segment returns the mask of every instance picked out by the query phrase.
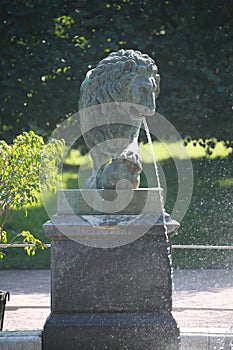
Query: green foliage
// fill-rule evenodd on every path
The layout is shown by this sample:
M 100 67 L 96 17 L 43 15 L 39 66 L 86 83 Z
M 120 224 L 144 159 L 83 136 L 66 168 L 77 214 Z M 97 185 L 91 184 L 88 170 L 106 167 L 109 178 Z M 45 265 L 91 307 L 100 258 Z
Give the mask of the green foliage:
M 233 149 L 233 141 L 231 140 L 220 141 L 216 138 L 204 139 L 200 139 L 202 138 L 192 140 L 190 137 L 186 137 L 185 139 L 184 137 L 184 146 L 186 146 L 186 147 L 190 144 L 194 147 L 201 146 L 205 151 L 206 156 L 212 156 L 216 148 L 220 143 L 221 142 L 225 149 L 231 154 L 231 153 Z
M 42 251 L 45 247 L 45 246 L 40 240 L 35 238 L 29 231 L 23 231 L 21 234 L 21 235 L 23 238 L 23 243 L 28 243 L 33 245 L 32 247 L 31 245 L 24 248 L 27 254 L 27 255 L 31 256 L 35 255 L 35 253 L 37 249 L 42 249 Z
M 41 160 L 41 152 L 43 144 L 43 140 L 42 137 L 36 135 L 32 132 L 28 133 L 25 132 L 21 135 L 17 136 L 14 140 L 12 145 L 8 145 L 5 141 L 0 141 L 0 157 L 2 165 L 0 171 L 1 184 L 0 191 L 0 202 L 2 210 L 6 210 L 11 207 L 18 209 L 25 205 L 34 203 L 37 199 L 36 194 L 39 189 L 38 174 L 38 170 Z
M 47 145 L 45 145 L 42 137 L 37 135 L 32 131 L 28 132 L 24 132 L 13 140 L 13 144 L 9 145 L 4 141 L 0 141 L 0 203 L 0 242 L 5 243 L 8 241 L 6 232 L 4 228 L 9 218 L 9 215 L 12 209 L 19 209 L 24 208 L 37 202 L 40 186 L 45 186 L 53 189 L 59 179 L 59 175 L 57 169 L 62 156 L 63 142 L 55 140 Z M 19 235 L 23 238 L 23 242 L 28 242 L 36 246 L 25 249 L 28 254 L 34 254 L 37 248 L 42 248 L 43 244 L 32 236 L 29 232 L 24 231 Z M 46 171 L 39 172 L 42 165 Z M 18 234 L 13 240 L 19 237 Z
M 166 116 L 183 136 L 190 135 L 194 138 L 200 137 L 204 138 L 215 137 L 226 140 L 231 138 L 232 122 L 232 79 L 230 73 L 232 69 L 232 42 L 233 2 L 229 0 L 221 1 L 182 0 L 178 1 L 126 0 L 95 1 L 91 0 L 69 1 L 42 1 L 27 0 L 23 2 L 2 0 L 0 5 L 1 55 L 1 77 L 0 98 L 1 102 L 0 121 L 0 137 L 9 141 L 20 131 L 32 129 L 44 136 L 50 134 L 55 127 L 70 114 L 76 112 L 80 84 L 84 78 L 86 72 L 111 51 L 126 48 L 138 49 L 149 54 L 156 60 L 161 74 L 161 96 L 158 100 L 158 111 Z

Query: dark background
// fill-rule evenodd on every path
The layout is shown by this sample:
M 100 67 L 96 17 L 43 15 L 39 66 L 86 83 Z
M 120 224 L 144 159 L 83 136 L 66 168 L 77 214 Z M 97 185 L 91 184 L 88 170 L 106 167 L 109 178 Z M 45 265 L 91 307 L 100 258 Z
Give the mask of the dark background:
M 94 1 L 90 0 L 68 1 L 29 0 L 23 1 L 8 1 L 2 0 L 0 4 L 0 54 L 1 58 L 0 115 L 0 138 L 10 142 L 14 136 L 25 130 L 31 129 L 45 137 L 49 136 L 59 123 L 77 110 L 80 85 L 87 71 L 110 52 L 120 49 L 137 49 L 150 55 L 157 63 L 161 77 L 161 92 L 157 102 L 158 112 L 164 115 L 177 129 L 180 134 L 184 137 L 189 135 L 193 138 L 216 137 L 223 140 L 232 139 L 232 70 L 233 66 L 232 47 L 233 2 L 229 0 L 221 1 L 185 0 L 168 1 L 160 0 L 156 1 L 150 0 L 136 1 L 126 0 Z

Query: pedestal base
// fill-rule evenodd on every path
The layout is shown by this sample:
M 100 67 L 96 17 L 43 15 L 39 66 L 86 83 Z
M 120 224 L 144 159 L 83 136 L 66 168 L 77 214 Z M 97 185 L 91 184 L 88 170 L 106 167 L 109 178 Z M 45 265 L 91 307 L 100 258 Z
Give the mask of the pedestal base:
M 175 321 L 171 314 L 134 314 L 116 313 L 114 314 L 54 314 L 49 317 L 45 325 L 43 336 L 43 350 L 51 349 L 58 350 L 116 350 L 175 350 L 179 349 L 179 331 Z
M 43 350 L 175 350 L 179 350 L 179 331 L 176 323 L 172 315 L 172 290 L 170 244 L 167 238 L 173 235 L 180 225 L 167 216 L 168 237 L 165 235 L 163 222 L 151 213 L 140 215 L 108 215 L 104 212 L 100 215 L 78 215 L 69 213 L 66 207 L 60 206 L 58 215 L 54 216 L 51 222 L 46 223 L 44 227 L 46 234 L 52 238 L 51 255 L 52 288 L 51 293 L 51 314 L 44 326 L 43 339 Z M 82 209 L 73 207 L 76 201 L 72 199 L 77 193 L 68 195 L 71 199 L 71 207 L 78 211 Z M 141 192 L 145 198 L 145 191 L 139 191 L 135 190 L 134 198 Z M 135 206 L 133 201 L 132 207 L 128 208 L 129 212 Z

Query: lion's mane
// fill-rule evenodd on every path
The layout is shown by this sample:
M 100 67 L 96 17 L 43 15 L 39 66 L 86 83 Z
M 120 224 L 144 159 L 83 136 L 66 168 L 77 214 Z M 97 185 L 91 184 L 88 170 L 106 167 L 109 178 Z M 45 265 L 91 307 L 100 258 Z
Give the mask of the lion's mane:
M 98 63 L 97 67 L 91 70 L 87 73 L 86 77 L 81 86 L 80 93 L 79 108 L 82 109 L 98 104 L 114 102 L 130 102 L 134 103 L 134 101 L 125 101 L 125 93 L 128 89 L 132 80 L 138 75 L 144 76 L 149 75 L 155 77 L 156 87 L 156 92 L 155 90 L 156 97 L 159 93 L 159 76 L 157 67 L 153 59 L 146 54 L 142 54 L 140 51 L 128 50 L 122 50 L 124 49 L 112 53 L 107 57 L 105 58 Z

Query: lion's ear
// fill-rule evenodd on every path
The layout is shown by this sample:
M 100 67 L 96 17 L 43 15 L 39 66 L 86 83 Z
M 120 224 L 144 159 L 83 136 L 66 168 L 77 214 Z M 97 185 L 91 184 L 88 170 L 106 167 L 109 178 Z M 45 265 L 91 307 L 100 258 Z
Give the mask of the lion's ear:
M 136 64 L 133 60 L 129 60 L 125 62 L 122 69 L 122 73 L 129 72 L 135 72 L 136 70 Z

